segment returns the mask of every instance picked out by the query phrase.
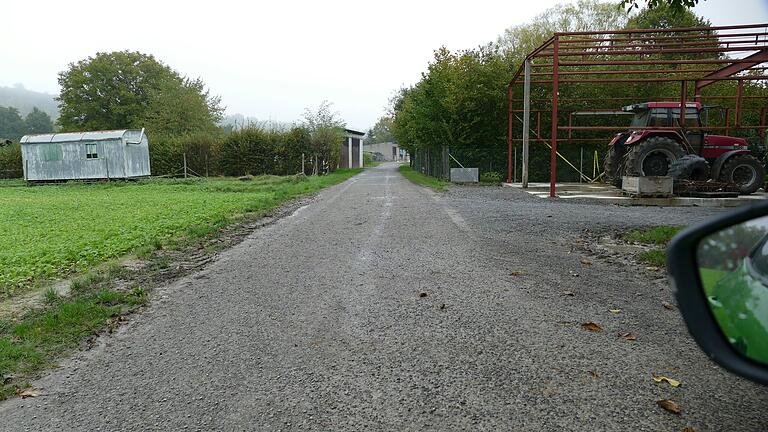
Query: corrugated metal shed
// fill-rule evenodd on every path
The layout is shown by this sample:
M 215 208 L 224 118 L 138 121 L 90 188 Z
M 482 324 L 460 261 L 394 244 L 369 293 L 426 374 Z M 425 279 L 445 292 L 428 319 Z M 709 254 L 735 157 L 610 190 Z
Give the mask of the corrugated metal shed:
M 24 177 L 28 181 L 45 181 L 130 178 L 145 177 L 150 175 L 148 140 L 144 130 L 129 129 L 125 130 L 100 131 L 28 135 L 21 138 Z

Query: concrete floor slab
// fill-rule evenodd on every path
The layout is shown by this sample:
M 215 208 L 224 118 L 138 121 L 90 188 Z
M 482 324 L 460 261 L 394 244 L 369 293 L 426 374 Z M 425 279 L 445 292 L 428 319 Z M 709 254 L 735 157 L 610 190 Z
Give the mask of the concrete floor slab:
M 667 198 L 640 198 L 627 196 L 617 189 L 610 185 L 598 183 L 557 183 L 556 188 L 557 197 L 561 199 L 577 199 L 600 203 L 634 206 L 660 206 L 669 207 L 688 206 L 711 207 L 736 207 L 756 202 L 768 198 L 768 193 L 761 191 L 755 193 L 734 198 L 675 197 Z M 549 198 L 549 183 L 529 183 L 528 188 L 523 189 L 521 183 L 502 183 L 506 187 L 519 188 L 536 197 Z

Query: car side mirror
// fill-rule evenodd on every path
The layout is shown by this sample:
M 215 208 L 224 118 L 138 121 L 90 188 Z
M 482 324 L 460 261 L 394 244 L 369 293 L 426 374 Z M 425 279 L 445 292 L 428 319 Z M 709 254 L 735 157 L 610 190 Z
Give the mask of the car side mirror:
M 761 204 L 732 212 L 685 230 L 673 239 L 668 250 L 667 267 L 680 310 L 691 334 L 702 349 L 711 359 L 728 370 L 754 381 L 768 385 L 768 204 Z

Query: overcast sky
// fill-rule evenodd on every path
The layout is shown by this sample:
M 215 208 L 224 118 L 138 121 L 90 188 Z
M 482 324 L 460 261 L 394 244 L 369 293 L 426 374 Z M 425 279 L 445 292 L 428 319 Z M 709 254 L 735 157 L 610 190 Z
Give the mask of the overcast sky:
M 324 99 L 331 101 L 351 128 L 366 129 L 382 114 L 392 92 L 401 86 L 416 83 L 436 48 L 444 45 L 453 50 L 475 47 L 493 40 L 507 27 L 523 23 L 562 0 L 491 1 L 477 0 L 460 2 L 412 0 L 364 1 L 302 1 L 290 0 L 242 3 L 226 0 L 203 2 L 191 1 L 135 0 L 124 2 L 71 0 L 67 1 L 4 1 L 1 7 L 3 42 L 0 46 L 0 85 L 8 86 L 21 83 L 30 90 L 58 93 L 57 74 L 71 63 L 101 51 L 132 50 L 150 53 L 183 74 L 202 77 L 213 93 L 221 96 L 228 113 L 240 113 L 260 119 L 291 122 L 297 120 L 306 106 L 316 106 Z M 768 22 L 768 0 L 706 0 L 694 10 L 717 25 Z

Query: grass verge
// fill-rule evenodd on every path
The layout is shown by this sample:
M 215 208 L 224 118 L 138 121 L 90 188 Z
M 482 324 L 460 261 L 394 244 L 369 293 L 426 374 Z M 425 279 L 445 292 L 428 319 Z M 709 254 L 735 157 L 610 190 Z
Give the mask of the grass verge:
M 0 219 L 0 224 L 19 224 L 26 237 L 19 247 L 0 241 L 7 250 L 0 255 L 0 275 L 14 274 L 7 268 L 9 255 L 32 262 L 36 256 L 52 251 L 55 257 L 78 257 L 71 253 L 55 254 L 62 250 L 76 251 L 84 244 L 89 244 L 94 258 L 83 262 L 88 270 L 71 281 L 69 294 L 63 298 L 52 289 L 44 290 L 42 305 L 13 320 L 0 320 L 0 400 L 17 394 L 45 369 L 53 366 L 58 359 L 105 331 L 115 328 L 124 316 L 147 303 L 152 284 L 144 285 L 135 280 L 152 281 L 147 272 L 163 273 L 169 268 L 174 255 L 188 256 L 186 248 L 199 254 L 205 238 L 215 242 L 224 226 L 250 218 L 254 219 L 287 201 L 340 182 L 362 170 L 340 170 L 323 177 L 256 177 L 246 182 L 230 179 L 180 181 L 151 181 L 138 184 L 49 186 L 29 188 L 20 184 L 0 184 L 0 195 L 18 208 L 24 203 L 45 215 L 51 213 L 55 220 L 61 212 L 70 211 L 69 216 L 84 225 L 97 227 L 101 224 L 118 223 L 119 230 L 105 230 L 131 244 L 130 248 L 110 248 L 114 243 L 105 241 L 98 229 L 73 229 L 71 224 L 49 224 L 46 236 L 22 216 L 13 216 L 11 221 Z M 149 261 L 146 272 L 128 276 L 132 271 L 114 261 L 105 261 L 112 257 L 124 256 L 128 251 Z M 90 199 L 104 203 L 106 193 L 115 205 L 111 212 L 66 204 L 67 200 L 83 203 Z M 66 275 L 81 268 L 62 258 L 64 265 L 53 267 L 55 275 Z M 31 272 L 25 282 L 35 282 L 49 274 Z M 11 298 L 15 291 L 6 289 L 0 299 Z M 33 249 L 34 253 L 24 255 L 21 246 Z M 152 209 L 165 199 L 164 209 Z M 128 211 L 130 203 L 143 211 Z M 59 241 L 59 237 L 70 239 L 71 245 Z M 140 218 L 139 222 L 129 224 L 130 217 Z
M 423 174 L 413 170 L 409 165 L 401 165 L 397 170 L 406 178 L 416 184 L 429 187 L 440 192 L 447 190 L 448 182 L 429 176 Z
M 637 255 L 638 260 L 647 264 L 663 268 L 666 264 L 666 246 L 669 242 L 683 227 L 673 226 L 658 226 L 656 227 L 633 230 L 622 236 L 622 239 L 629 242 L 633 242 L 656 246 L 657 247 L 642 252 Z

